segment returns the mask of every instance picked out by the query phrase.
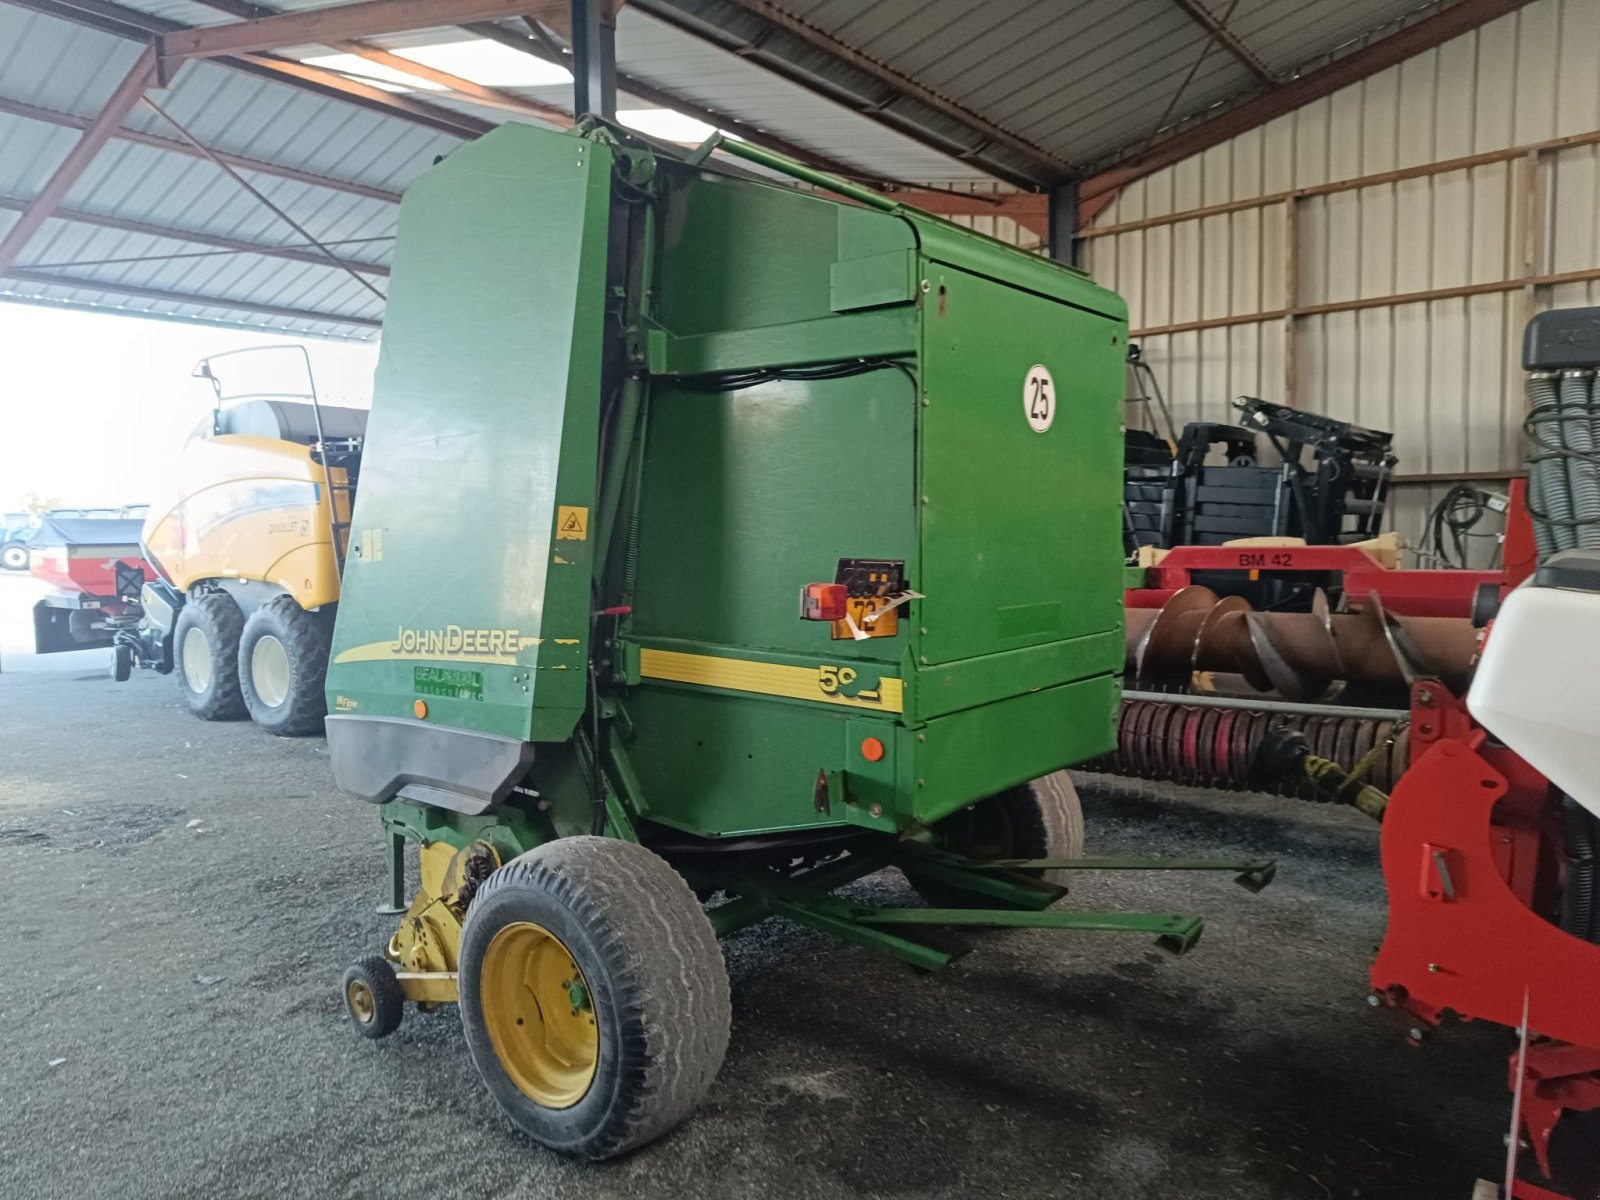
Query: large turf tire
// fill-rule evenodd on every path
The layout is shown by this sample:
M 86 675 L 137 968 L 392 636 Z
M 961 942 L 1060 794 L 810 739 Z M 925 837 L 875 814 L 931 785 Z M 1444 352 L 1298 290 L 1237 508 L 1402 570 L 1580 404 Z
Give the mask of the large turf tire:
M 1068 771 L 1063 770 L 993 795 L 939 822 L 933 829 L 936 842 L 945 849 L 977 859 L 1078 858 L 1084 853 L 1084 830 L 1081 803 Z M 911 883 L 927 902 L 936 907 L 993 906 L 993 900 L 943 882 L 907 873 Z M 1072 873 L 1068 870 L 1046 870 L 1035 873 L 1045 882 L 1065 887 Z
M 464 925 L 459 954 L 460 1011 L 471 1057 L 495 1100 L 521 1131 L 552 1150 L 596 1160 L 618 1156 L 659 1137 L 687 1118 L 706 1095 L 725 1055 L 731 1023 L 729 987 L 721 951 L 709 920 L 682 878 L 661 858 L 634 843 L 580 835 L 558 840 L 521 855 L 494 873 L 476 893 Z M 583 975 L 599 1037 L 593 1077 L 580 1097 L 563 1108 L 539 1104 L 515 1083 L 498 1057 L 484 1012 L 484 958 L 498 932 L 528 922 L 560 940 Z
M 192 596 L 180 611 L 174 629 L 175 672 L 191 712 L 205 721 L 239 720 L 247 714 L 238 679 L 238 650 L 244 623 L 243 614 L 233 599 L 224 593 L 211 592 Z M 203 648 L 203 653 L 191 653 L 197 648 Z
M 238 650 L 238 674 L 244 702 L 253 721 L 264 729 L 279 736 L 303 736 L 322 733 L 326 714 L 325 684 L 331 641 L 330 614 L 307 612 L 290 595 L 280 595 L 257 609 L 245 623 Z M 255 668 L 266 651 L 275 663 L 270 679 L 257 679 Z
M 18 541 L 6 542 L 0 549 L 0 566 L 7 570 L 18 571 L 26 571 L 29 566 L 29 551 L 26 543 Z

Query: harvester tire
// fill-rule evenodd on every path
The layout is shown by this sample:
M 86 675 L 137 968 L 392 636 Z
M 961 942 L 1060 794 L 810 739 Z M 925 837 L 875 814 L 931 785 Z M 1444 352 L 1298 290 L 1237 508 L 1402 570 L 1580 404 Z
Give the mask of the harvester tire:
M 723 957 L 711 924 L 683 878 L 661 858 L 637 844 L 593 836 L 574 836 L 545 844 L 505 864 L 480 887 L 470 907 L 459 946 L 460 1010 L 469 1051 L 492 1096 L 514 1124 L 532 1139 L 556 1151 L 597 1161 L 621 1155 L 662 1135 L 688 1117 L 705 1096 L 723 1061 L 731 1024 L 729 986 Z M 551 1043 L 559 1047 L 553 1067 L 545 1065 Z
M 948 817 L 933 828 L 943 848 L 978 859 L 1081 858 L 1084 848 L 1084 826 L 1080 799 L 1068 771 L 1062 770 L 1001 792 Z M 908 873 L 909 881 L 926 902 L 935 907 L 993 907 L 994 900 L 946 883 Z M 1066 887 L 1072 873 L 1068 870 L 1044 870 L 1036 874 L 1047 883 Z
M 403 1020 L 405 997 L 392 965 L 380 955 L 370 954 L 358 959 L 349 966 L 343 975 L 342 992 L 347 1013 L 356 1034 L 368 1039 L 383 1038 L 394 1032 Z
M 325 614 L 306 611 L 290 595 L 280 595 L 254 611 L 245 623 L 238 650 L 238 674 L 245 705 L 256 724 L 277 736 L 303 736 L 322 733 L 326 709 L 324 688 L 331 642 L 331 626 Z
M 244 623 L 243 614 L 233 599 L 222 592 L 196 594 L 183 605 L 174 627 L 174 651 L 176 671 L 190 710 L 201 719 L 215 721 L 240 719 L 248 715 L 238 678 L 238 650 Z

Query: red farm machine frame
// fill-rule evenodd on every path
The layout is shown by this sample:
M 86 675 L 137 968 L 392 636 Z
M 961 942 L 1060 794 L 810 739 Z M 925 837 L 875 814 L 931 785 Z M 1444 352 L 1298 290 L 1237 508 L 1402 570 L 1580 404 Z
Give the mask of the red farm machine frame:
M 1366 784 L 1390 793 L 1382 812 L 1381 859 L 1391 909 L 1386 937 L 1371 972 L 1371 1004 L 1401 1013 L 1406 1040 L 1418 1042 L 1450 1019 L 1489 1020 L 1520 1032 L 1509 1067 L 1515 1129 L 1498 1195 L 1519 1200 L 1600 1199 L 1600 967 L 1600 822 L 1577 811 L 1559 787 L 1474 720 L 1464 700 L 1502 601 L 1536 572 L 1537 557 L 1524 479 L 1513 485 L 1500 571 L 1398 570 L 1360 546 L 1217 546 L 1176 548 L 1133 575 L 1128 593 L 1128 679 L 1117 754 L 1102 765 L 1116 773 L 1354 802 Z M 1331 579 L 1344 600 L 1336 612 L 1320 591 L 1310 613 L 1257 612 L 1240 596 L 1222 596 L 1193 580 L 1198 573 L 1214 581 L 1229 571 L 1250 579 L 1276 572 L 1315 573 Z M 1262 769 L 1275 735 L 1296 734 L 1302 757 L 1294 773 Z M 1345 696 L 1389 695 L 1402 687 L 1405 707 L 1345 704 Z M 1517 1177 L 1520 1162 L 1530 1159 L 1561 1192 Z M 1159 690 L 1220 676 L 1225 693 Z M 1271 699 L 1224 694 L 1242 678 L 1244 689 L 1270 690 Z
M 34 606 L 35 647 L 40 654 L 113 647 L 118 631 L 135 628 L 141 616 L 140 594 L 149 571 L 139 542 L 143 518 L 62 518 L 45 518 L 30 543 L 30 572 L 53 589 Z
M 1389 902 L 1388 932 L 1371 969 L 1370 1004 L 1403 1015 L 1402 1032 L 1413 1043 L 1452 1020 L 1488 1020 L 1518 1032 L 1509 1065 L 1511 1129 L 1502 1179 L 1478 1192 L 1511 1200 L 1600 1200 L 1600 773 L 1592 747 L 1600 731 L 1600 638 L 1600 308 L 1544 313 L 1529 325 L 1523 354 L 1529 375 L 1531 460 L 1527 477 L 1513 481 L 1499 571 L 1399 570 L 1380 544 L 1296 545 L 1273 541 L 1142 550 L 1127 591 L 1127 683 L 1117 752 L 1101 764 L 1114 773 L 1206 786 L 1267 787 L 1283 794 L 1345 801 L 1382 820 L 1381 861 Z M 1253 599 L 1296 599 L 1259 612 Z

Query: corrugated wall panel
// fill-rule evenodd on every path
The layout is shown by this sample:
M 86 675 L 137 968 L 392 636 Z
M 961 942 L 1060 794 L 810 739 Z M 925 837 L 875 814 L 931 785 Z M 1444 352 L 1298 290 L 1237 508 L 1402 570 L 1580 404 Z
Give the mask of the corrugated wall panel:
M 1086 259 L 1097 279 L 1125 295 L 1145 353 L 1179 421 L 1225 418 L 1233 395 L 1260 395 L 1395 432 L 1401 474 L 1440 476 L 1517 470 L 1522 458 L 1523 381 L 1519 361 L 1520 329 L 1534 308 L 1600 303 L 1600 280 L 1523 288 L 1387 303 L 1392 296 L 1515 281 L 1523 276 L 1600 270 L 1600 146 L 1591 141 L 1497 161 L 1089 238 Z M 1518 12 L 1128 186 L 1100 215 L 1095 226 L 1114 226 L 1507 149 L 1600 132 L 1600 3 L 1590 0 L 1536 0 Z M 1393 523 L 1412 539 L 1449 483 L 1420 482 L 1398 486 Z M 1368 300 L 1382 303 L 1283 317 L 1285 307 L 1356 305 Z M 1261 319 L 1183 331 L 1165 327 L 1258 315 Z M 1131 405 L 1129 423 L 1148 424 L 1153 414 Z

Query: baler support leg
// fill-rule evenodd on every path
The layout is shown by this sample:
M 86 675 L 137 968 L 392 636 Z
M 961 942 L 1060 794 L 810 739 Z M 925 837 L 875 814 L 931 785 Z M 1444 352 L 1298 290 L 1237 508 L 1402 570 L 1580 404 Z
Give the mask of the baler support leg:
M 405 912 L 407 908 L 405 889 L 405 851 L 406 839 L 402 833 L 391 829 L 387 832 L 389 853 L 388 862 L 389 899 L 376 907 L 376 912 L 382 915 L 395 915 Z

